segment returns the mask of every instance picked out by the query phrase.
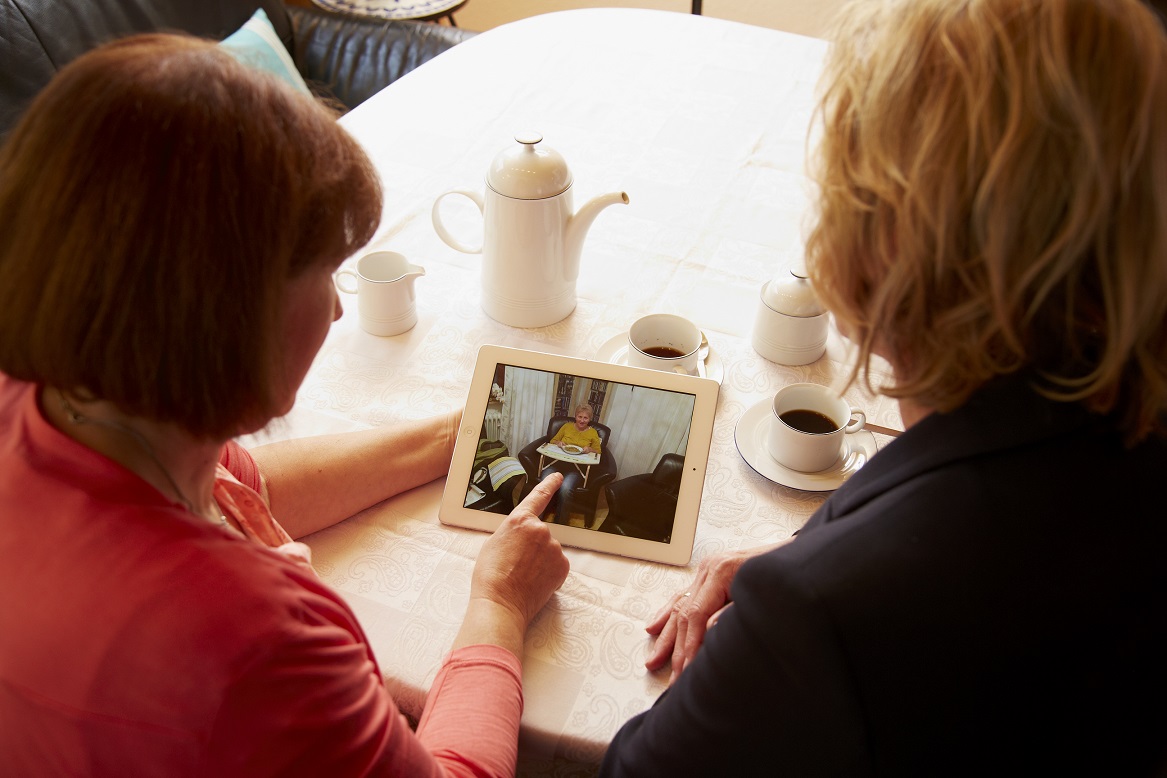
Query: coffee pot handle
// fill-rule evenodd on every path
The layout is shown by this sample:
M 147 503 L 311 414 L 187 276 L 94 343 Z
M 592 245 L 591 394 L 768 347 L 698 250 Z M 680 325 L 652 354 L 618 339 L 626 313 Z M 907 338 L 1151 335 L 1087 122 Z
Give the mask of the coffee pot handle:
M 442 223 L 440 215 L 440 205 L 443 199 L 450 195 L 462 195 L 473 201 L 480 211 L 484 213 L 484 204 L 481 194 L 467 190 L 452 190 L 442 194 L 435 200 L 431 213 L 432 222 L 435 230 L 440 238 L 449 246 L 459 251 L 470 254 L 481 253 L 483 248 L 482 242 L 475 246 L 470 246 L 459 241 L 450 234 Z

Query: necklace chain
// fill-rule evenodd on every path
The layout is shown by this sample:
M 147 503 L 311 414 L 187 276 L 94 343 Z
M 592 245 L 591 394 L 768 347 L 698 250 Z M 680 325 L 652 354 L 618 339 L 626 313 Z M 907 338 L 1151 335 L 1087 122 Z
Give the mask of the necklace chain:
M 63 411 L 71 424 L 78 425 L 88 424 L 107 427 L 130 437 L 149 457 L 165 478 L 179 500 L 189 512 L 195 515 L 201 515 L 195 509 L 192 501 L 188 499 L 171 474 L 142 433 L 125 424 L 107 419 L 96 419 L 85 416 L 75 409 L 60 390 L 57 389 Z M 219 523 L 226 525 L 226 519 L 225 515 L 220 514 Z

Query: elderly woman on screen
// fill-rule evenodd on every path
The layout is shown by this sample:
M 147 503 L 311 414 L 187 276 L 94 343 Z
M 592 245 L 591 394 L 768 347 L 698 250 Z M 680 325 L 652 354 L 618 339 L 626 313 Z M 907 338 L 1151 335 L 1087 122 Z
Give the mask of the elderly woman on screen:
M 796 775 L 1153 774 L 1167 766 L 1167 565 L 1162 483 L 1167 461 L 1167 38 L 1153 12 L 1135 0 L 874 0 L 851 4 L 828 57 L 820 113 L 817 221 L 807 247 L 811 280 L 860 354 L 853 381 L 876 353 L 892 364 L 895 382 L 878 390 L 899 400 L 907 429 L 831 496 L 793 539 L 775 548 L 726 553 L 703 559 L 694 582 L 648 628 L 657 636 L 648 667 L 672 666 L 671 689 L 620 731 L 606 754 L 603 775 L 745 774 L 758 771 Z
M 594 412 L 591 405 L 584 403 L 575 408 L 573 421 L 564 423 L 548 442 L 569 453 L 598 455 L 602 453 L 602 444 L 599 434 L 592 424 Z M 584 482 L 584 478 L 575 465 L 561 461 L 552 461 L 540 474 L 540 478 L 547 478 L 556 473 L 561 473 L 563 480 L 555 500 L 555 523 L 567 525 L 569 521 L 569 508 L 576 492 Z
M 298 538 L 445 473 L 461 413 L 340 436 L 269 444 L 248 452 L 231 441 L 286 413 L 339 308 L 331 273 L 372 236 L 382 214 L 379 183 L 367 157 L 324 108 L 266 76 L 250 71 L 208 41 L 154 34 L 125 40 L 95 50 L 65 67 L 32 105 L 0 154 L 0 759 L 11 774 L 220 775 L 513 774 L 522 701 L 520 661 L 527 624 L 567 575 L 567 560 L 538 518 L 559 482 L 542 483 L 483 546 L 472 576 L 469 608 L 415 733 L 387 694 L 375 658 L 351 610 L 312 571 Z

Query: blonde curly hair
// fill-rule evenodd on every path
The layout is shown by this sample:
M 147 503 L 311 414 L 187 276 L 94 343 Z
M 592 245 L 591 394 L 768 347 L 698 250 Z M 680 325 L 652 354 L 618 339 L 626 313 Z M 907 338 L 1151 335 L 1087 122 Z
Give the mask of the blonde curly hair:
M 943 412 L 961 406 L 975 390 L 995 376 L 1028 370 L 1043 395 L 1116 417 L 1130 443 L 1163 429 L 1167 399 L 1167 36 L 1154 13 L 1135 0 L 867 0 L 850 4 L 840 21 L 824 74 L 819 111 L 822 133 L 812 171 L 819 186 L 816 224 L 807 241 L 807 263 L 817 290 L 860 352 L 850 379 L 870 381 L 871 354 L 885 355 L 895 368 L 895 383 L 879 391 Z

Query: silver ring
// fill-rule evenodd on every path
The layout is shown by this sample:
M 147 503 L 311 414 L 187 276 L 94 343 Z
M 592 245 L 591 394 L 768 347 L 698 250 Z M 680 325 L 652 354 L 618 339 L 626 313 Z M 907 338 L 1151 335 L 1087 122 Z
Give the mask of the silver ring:
M 680 596 L 683 598 L 688 597 L 691 595 L 691 592 L 686 592 Z

